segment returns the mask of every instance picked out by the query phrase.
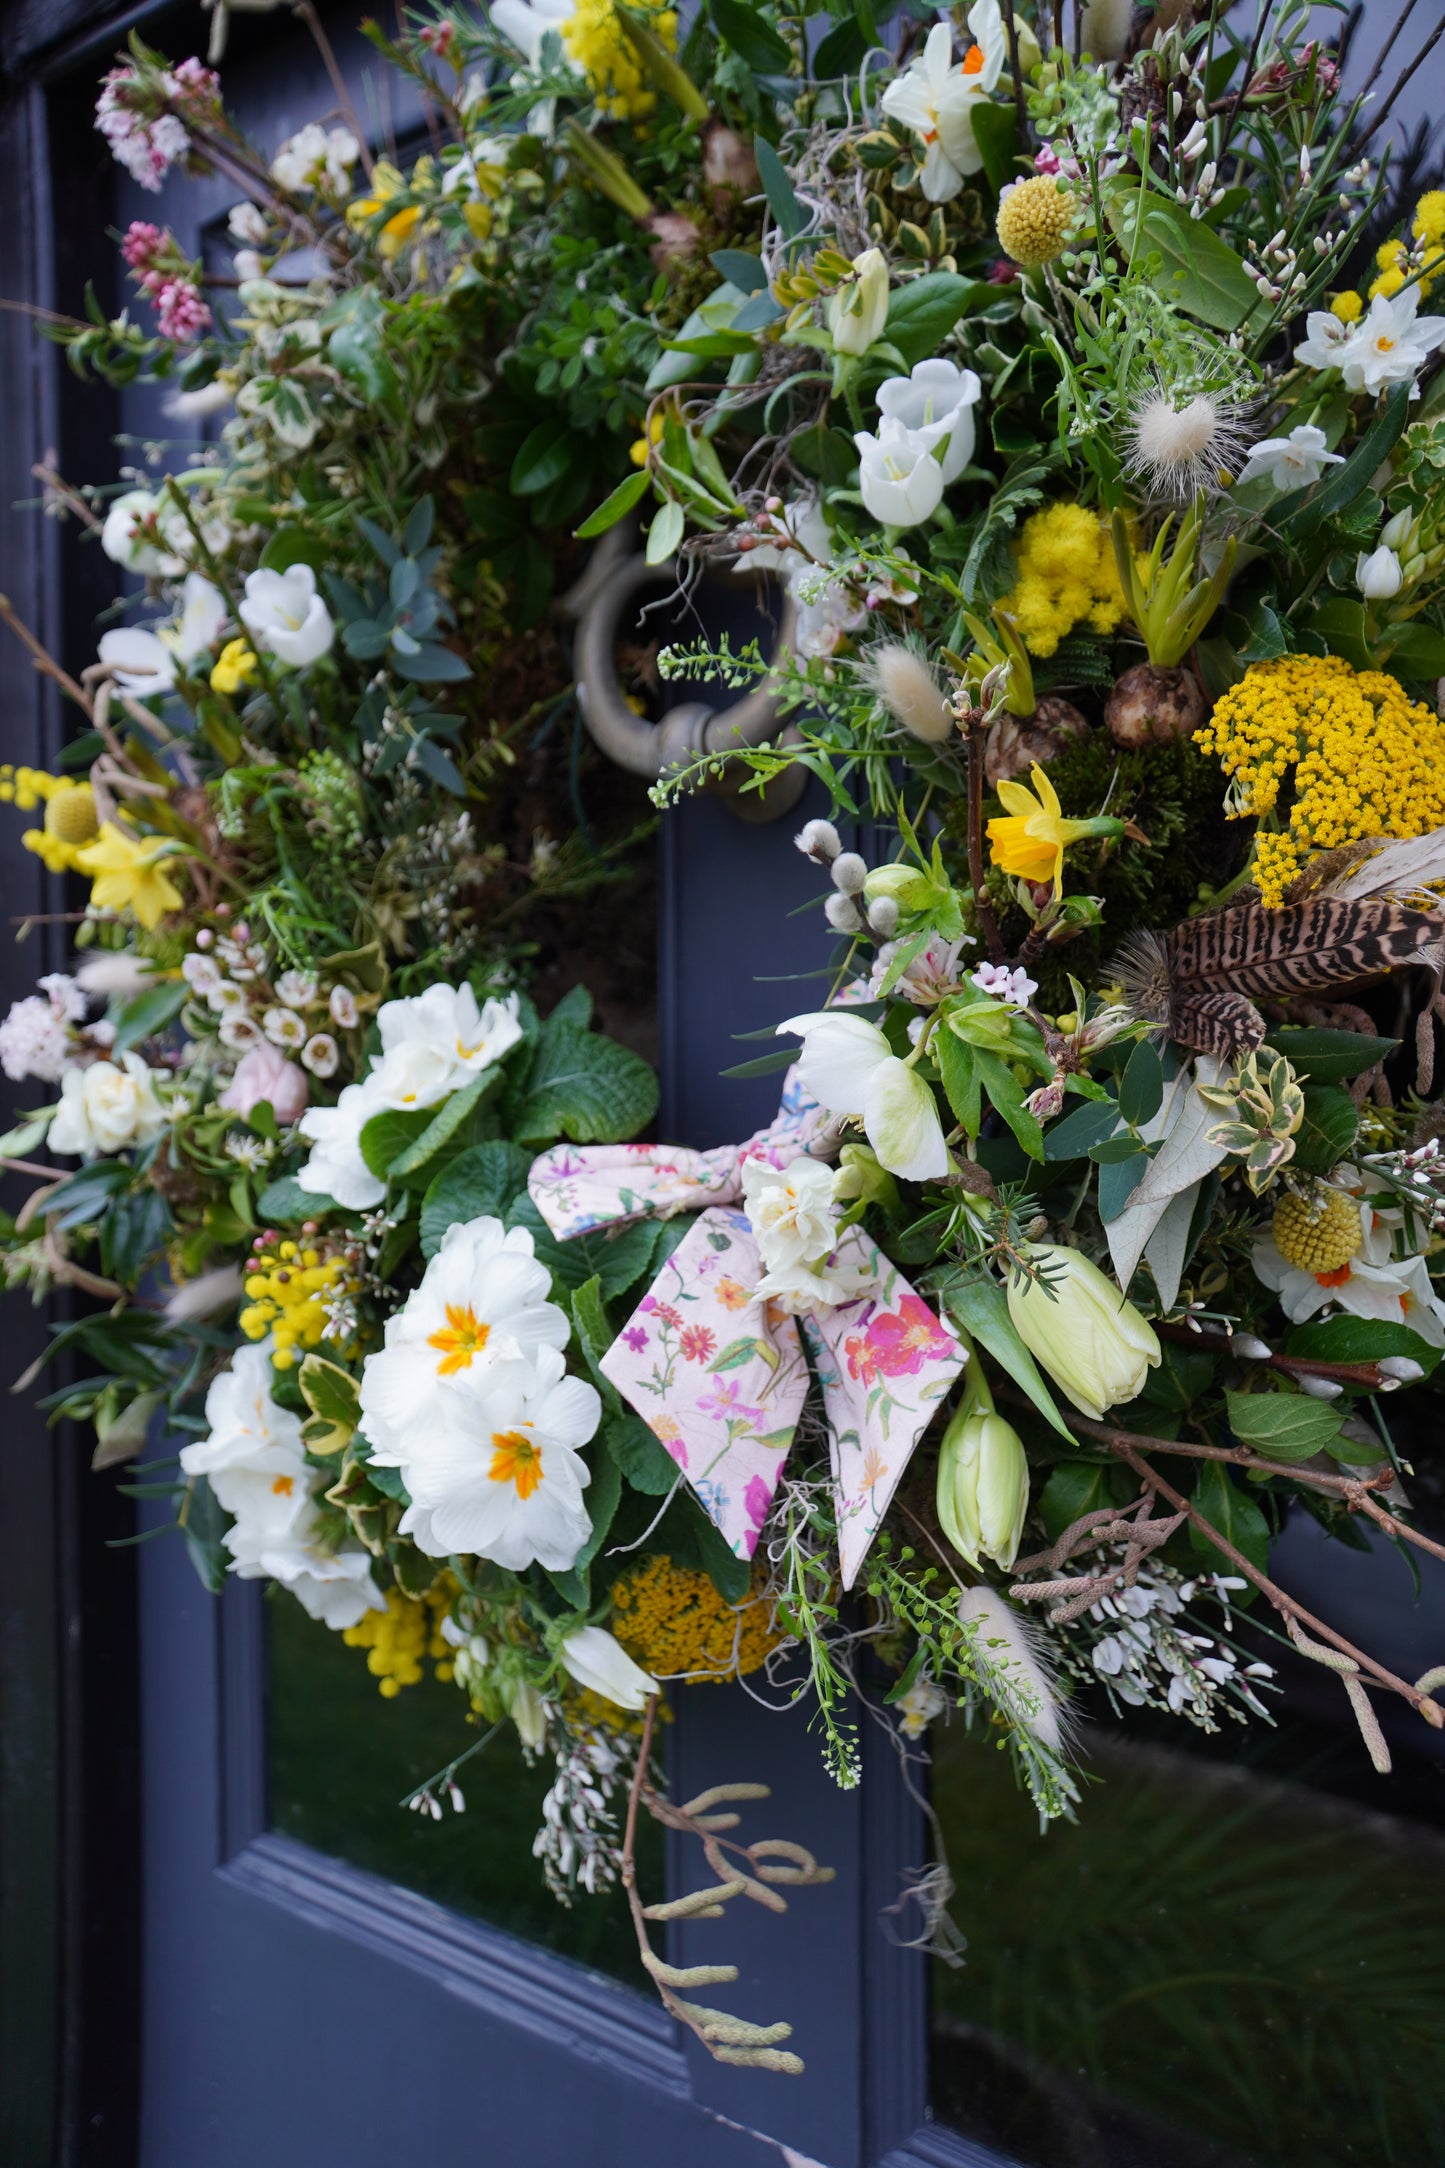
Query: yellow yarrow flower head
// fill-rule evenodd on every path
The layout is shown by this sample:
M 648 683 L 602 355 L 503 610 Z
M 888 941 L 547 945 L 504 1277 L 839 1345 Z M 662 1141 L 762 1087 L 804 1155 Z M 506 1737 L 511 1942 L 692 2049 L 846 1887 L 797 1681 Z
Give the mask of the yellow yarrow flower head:
M 996 791 L 1007 812 L 986 824 L 992 862 L 1008 875 L 1038 884 L 1051 883 L 1056 899 L 1062 896 L 1064 854 L 1069 845 L 1084 838 L 1122 835 L 1125 823 L 1110 817 L 1074 819 L 1063 816 L 1058 795 L 1043 768 L 1035 762 L 1031 770 L 1032 789 L 1016 781 L 1000 781 Z
M 148 931 L 153 931 L 164 914 L 181 909 L 183 897 L 165 869 L 165 861 L 180 854 L 180 845 L 159 835 L 137 839 L 107 820 L 92 843 L 73 854 L 75 867 L 92 876 L 91 904 L 96 908 L 131 912 Z
M 1127 612 L 1110 530 L 1097 513 L 1067 500 L 1047 507 L 1025 521 L 1016 550 L 1018 576 L 1015 586 L 998 607 L 1012 621 L 1027 650 L 1040 658 L 1052 657 L 1062 639 L 1080 622 L 1105 635 L 1116 630 Z
M 559 26 L 564 47 L 587 78 L 600 112 L 612 119 L 635 120 L 647 117 L 657 105 L 657 95 L 623 29 L 614 0 L 578 0 L 572 14 Z M 676 51 L 678 18 L 674 9 L 645 3 L 638 10 L 650 30 L 669 52 Z
M 738 1606 L 727 1603 L 705 1572 L 675 1564 L 668 1556 L 655 1556 L 632 1569 L 614 1586 L 612 1631 L 627 1653 L 654 1676 L 685 1677 L 692 1681 L 722 1681 L 753 1673 L 788 1635 L 778 1624 L 774 1604 L 756 1587 Z
M 246 637 L 237 637 L 226 643 L 211 671 L 209 681 L 212 691 L 231 697 L 255 679 L 259 665 L 255 652 Z
M 1339 657 L 1290 656 L 1254 665 L 1216 704 L 1208 724 L 1195 734 L 1195 744 L 1218 758 L 1231 782 L 1225 809 L 1230 818 L 1252 818 L 1262 824 L 1255 840 L 1253 876 L 1268 907 L 1282 905 L 1291 882 L 1313 855 L 1367 836 L 1414 838 L 1445 824 L 1445 724 L 1425 704 L 1410 701 L 1398 681 L 1384 672 L 1360 671 Z M 1283 790 L 1288 812 L 1282 827 L 1275 814 Z

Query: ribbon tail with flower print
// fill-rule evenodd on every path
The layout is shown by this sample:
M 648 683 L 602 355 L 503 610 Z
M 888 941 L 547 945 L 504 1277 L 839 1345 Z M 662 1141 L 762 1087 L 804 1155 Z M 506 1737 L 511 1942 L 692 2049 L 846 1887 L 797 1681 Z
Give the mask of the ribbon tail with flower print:
M 676 1249 L 599 1366 L 660 1440 L 735 1555 L 750 1559 L 773 1501 L 809 1389 L 808 1351 L 821 1387 L 830 1452 L 843 1586 L 851 1588 L 920 1437 L 967 1359 L 959 1341 L 859 1227 L 843 1231 L 829 1269 L 834 1283 L 845 1277 L 849 1294 L 800 1318 L 754 1293 L 765 1271 L 747 1214 L 709 1204 Z M 705 1156 L 669 1153 L 645 1165 L 640 1151 L 626 1161 L 627 1184 L 618 1183 L 615 1151 L 590 1149 L 538 1160 L 529 1184 L 535 1204 L 560 1238 L 650 1210 L 665 1217 L 699 1200 L 676 1201 L 681 1162 Z M 617 1198 L 610 1215 L 595 1209 L 608 1182 Z M 798 1155 L 797 1127 L 780 1143 L 788 1160 Z M 763 1155 L 755 1140 L 731 1158 Z

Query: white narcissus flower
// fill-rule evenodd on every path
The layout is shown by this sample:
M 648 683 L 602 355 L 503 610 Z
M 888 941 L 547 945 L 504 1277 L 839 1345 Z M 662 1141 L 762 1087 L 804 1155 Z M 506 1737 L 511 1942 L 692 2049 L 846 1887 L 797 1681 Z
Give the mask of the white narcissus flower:
M 906 73 L 894 81 L 883 94 L 883 110 L 921 137 L 925 147 L 920 173 L 920 188 L 931 203 L 948 202 L 959 194 L 965 177 L 981 170 L 983 162 L 974 134 L 972 114 L 976 101 L 993 93 L 1006 59 L 1005 31 L 997 0 L 979 0 L 967 16 L 972 42 L 961 65 L 952 64 L 953 32 L 949 21 L 937 22 Z
M 575 12 L 575 0 L 494 0 L 488 15 L 492 25 L 510 40 L 524 56 L 529 66 L 536 67 L 539 61 L 542 41 L 548 32 L 558 33 Z
M 888 378 L 879 388 L 875 398 L 880 413 L 912 433 L 938 431 L 934 444 L 945 485 L 957 479 L 971 460 L 977 439 L 973 409 L 981 395 L 981 382 L 974 370 L 961 368 L 948 359 L 936 358 L 917 363 L 909 376 Z
M 61 1098 L 49 1130 L 48 1142 L 52 1151 L 94 1158 L 151 1142 L 166 1126 L 169 1116 L 156 1091 L 156 1075 L 136 1053 L 126 1051 L 118 1065 L 106 1059 L 67 1072 L 62 1081 Z
M 611 1633 L 597 1626 L 585 1626 L 568 1637 L 557 1649 L 560 1660 L 575 1682 L 623 1709 L 634 1712 L 642 1710 L 650 1697 L 660 1692 L 659 1682 L 631 1659 Z
M 936 1718 L 953 1705 L 951 1701 L 927 1671 L 921 1671 L 913 1684 L 891 1704 L 898 1718 L 899 1730 L 903 1737 L 913 1740 L 921 1737 Z
M 193 572 L 187 575 L 183 586 L 181 611 L 174 624 L 160 628 L 157 638 L 182 663 L 190 663 L 210 653 L 228 620 L 228 607 L 219 590 L 202 574 Z
M 1418 317 L 1419 287 L 1411 285 L 1395 296 L 1375 295 L 1367 314 L 1354 325 L 1337 361 L 1346 388 L 1375 394 L 1396 383 L 1413 382 L 1433 350 L 1445 339 L 1445 317 Z
M 315 572 L 308 564 L 294 564 L 282 573 L 261 568 L 246 576 L 245 598 L 239 605 L 240 619 L 257 644 L 284 664 L 303 669 L 326 655 L 334 642 L 334 623 L 316 588 Z
M 827 312 L 835 353 L 859 358 L 867 352 L 883 335 L 889 305 L 889 280 L 887 260 L 880 248 L 872 247 L 853 259 L 852 268 L 857 276 L 840 287 L 829 299 Z
M 1257 1237 L 1251 1256 L 1257 1278 L 1277 1293 L 1289 1321 L 1299 1323 L 1332 1306 L 1359 1317 L 1404 1325 L 1433 1347 L 1445 1347 L 1445 1302 L 1437 1292 L 1422 1254 L 1397 1259 L 1394 1254 L 1395 1239 L 1403 1227 L 1403 1214 L 1394 1210 L 1377 1210 L 1363 1197 L 1359 1199 L 1362 1227 L 1361 1246 L 1345 1265 L 1320 1276 L 1288 1262 L 1269 1232 Z
M 500 1362 L 532 1361 L 541 1349 L 562 1350 L 570 1337 L 567 1314 L 549 1299 L 552 1275 L 535 1257 L 533 1237 L 526 1229 L 505 1230 L 499 1218 L 483 1217 L 449 1228 L 414 1294 L 386 1323 L 384 1348 L 367 1359 L 361 1382 L 362 1427 L 376 1457 L 401 1466 L 417 1431 L 447 1420 L 458 1389 L 456 1379 Z
M 1357 557 L 1355 576 L 1360 593 L 1368 601 L 1389 600 L 1399 593 L 1403 583 L 1403 572 L 1399 558 L 1393 549 L 1383 544 L 1370 553 L 1361 552 Z
M 1321 371 L 1339 368 L 1358 327 L 1346 324 L 1331 311 L 1311 312 L 1306 319 L 1306 337 L 1296 345 L 1293 357 L 1296 363 Z
M 601 1414 L 601 1399 L 592 1384 L 566 1374 L 563 1355 L 543 1345 L 533 1361 L 506 1361 L 458 1373 L 444 1424 L 408 1433 L 406 1457 L 396 1459 L 412 1501 L 399 1527 L 430 1557 L 472 1553 L 518 1573 L 536 1561 L 552 1572 L 570 1569 L 592 1529 L 583 1494 L 591 1473 L 578 1450 L 594 1436 Z
M 1238 486 L 1266 477 L 1273 488 L 1281 493 L 1317 483 L 1328 465 L 1343 463 L 1343 456 L 1329 451 L 1325 432 L 1314 424 L 1301 424 L 1292 429 L 1287 436 L 1260 441 L 1253 446 L 1237 478 Z
M 894 1054 L 882 1032 L 869 1021 L 839 1010 L 798 1016 L 778 1026 L 779 1035 L 797 1034 L 805 1040 L 798 1071 L 801 1089 L 830 1112 L 860 1120 L 882 1167 L 898 1177 L 918 1181 L 942 1178 L 950 1163 L 932 1090 L 904 1060 Z
M 122 690 L 140 699 L 168 692 L 174 687 L 176 672 L 175 658 L 166 644 L 153 632 L 142 628 L 116 627 L 102 634 L 98 650 L 100 661 L 110 668 L 116 682 Z
M 1039 1279 L 1011 1275 L 1007 1296 L 1011 1318 L 1026 1346 L 1077 1409 L 1097 1422 L 1113 1406 L 1132 1400 L 1142 1389 L 1148 1369 L 1161 1361 L 1160 1345 L 1152 1328 L 1111 1279 L 1078 1251 L 1055 1245 L 1029 1246 L 1026 1261 L 1047 1271 L 1047 1285 Z
M 762 1159 L 747 1159 L 742 1166 L 743 1204 L 758 1243 L 762 1263 L 768 1272 L 818 1263 L 831 1253 L 837 1238 L 837 1215 L 833 1200 L 833 1171 L 820 1160 L 803 1155 L 781 1169 Z
M 876 435 L 865 431 L 854 434 L 854 442 L 860 456 L 860 490 L 866 509 L 885 526 L 902 529 L 923 523 L 937 510 L 945 488 L 943 469 L 935 455 L 935 430 L 908 430 L 901 422 L 885 416 Z

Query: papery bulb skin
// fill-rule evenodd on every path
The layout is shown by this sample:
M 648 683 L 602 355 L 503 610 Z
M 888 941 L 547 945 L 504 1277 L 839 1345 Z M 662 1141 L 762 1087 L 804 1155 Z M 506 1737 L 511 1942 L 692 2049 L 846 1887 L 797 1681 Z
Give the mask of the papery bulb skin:
M 1036 763 L 1045 767 L 1074 740 L 1088 733 L 1089 725 L 1079 709 L 1057 695 L 1043 695 L 1030 715 L 1021 718 L 1005 711 L 990 726 L 985 743 L 985 776 L 990 787 L 1025 774 Z
M 715 215 L 725 217 L 739 202 L 760 192 L 761 180 L 751 146 L 720 121 L 711 119 L 702 129 L 703 176 Z
M 1163 744 L 1177 738 L 1188 737 L 1207 722 L 1211 706 L 1198 678 L 1184 668 L 1161 668 L 1146 662 L 1126 670 L 1110 692 L 1105 707 L 1105 722 L 1113 741 L 1123 749 L 1137 749 L 1152 743 Z
M 663 273 L 688 267 L 696 260 L 702 247 L 702 235 L 694 219 L 681 211 L 663 211 L 652 214 L 643 222 L 645 230 L 653 236 L 649 257 L 655 269 Z

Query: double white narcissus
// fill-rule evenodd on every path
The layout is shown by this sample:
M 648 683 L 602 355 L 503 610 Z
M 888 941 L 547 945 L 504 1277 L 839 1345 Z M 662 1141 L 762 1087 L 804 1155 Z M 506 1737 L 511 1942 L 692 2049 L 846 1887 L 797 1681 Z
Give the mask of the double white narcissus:
M 881 1030 L 866 1020 L 841 1009 L 796 1016 L 777 1026 L 778 1035 L 798 1035 L 805 1041 L 797 1069 L 802 1090 L 830 1112 L 860 1121 L 881 1165 L 894 1176 L 917 1181 L 942 1178 L 950 1164 L 933 1092 L 913 1067 L 895 1054 Z
M 550 1300 L 551 1274 L 535 1257 L 533 1237 L 526 1229 L 505 1230 L 499 1218 L 485 1217 L 450 1227 L 417 1288 L 400 1311 L 387 1319 L 384 1348 L 367 1360 L 360 1385 L 361 1427 L 376 1456 L 403 1466 L 433 1424 L 447 1421 L 458 1380 L 501 1361 L 533 1361 L 543 1349 L 565 1348 L 570 1329 L 564 1311 Z
M 1033 1245 L 1025 1252 L 1028 1264 L 1037 1268 L 1044 1278 L 1016 1274 L 1010 1280 L 1007 1297 L 1011 1318 L 1025 1345 L 1077 1409 L 1098 1421 L 1110 1407 L 1131 1401 L 1142 1389 L 1148 1369 L 1159 1364 L 1162 1352 L 1153 1329 L 1108 1277 L 1078 1251 L 1055 1245 Z

